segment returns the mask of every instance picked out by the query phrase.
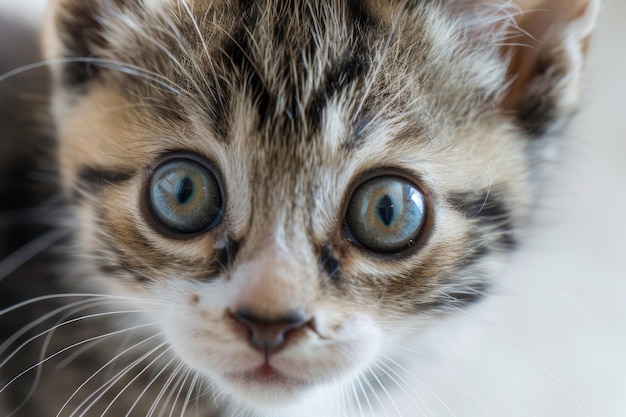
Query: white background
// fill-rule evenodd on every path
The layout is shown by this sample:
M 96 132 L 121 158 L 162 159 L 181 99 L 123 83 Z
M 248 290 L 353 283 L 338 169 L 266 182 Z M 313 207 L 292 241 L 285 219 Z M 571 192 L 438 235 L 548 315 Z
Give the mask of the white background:
M 493 297 L 498 307 L 484 334 L 461 354 L 453 354 L 453 368 L 459 375 L 447 370 L 424 375 L 423 379 L 448 407 L 449 412 L 436 397 L 425 396 L 436 416 L 483 417 L 539 416 L 544 417 L 626 417 L 626 0 L 609 0 L 604 3 L 599 24 L 590 53 L 589 81 L 582 110 L 570 127 L 564 140 L 568 144 L 549 184 L 528 245 L 521 252 L 503 280 L 503 291 Z M 43 0 L 0 0 L 0 14 L 16 15 L 37 24 L 43 15 Z

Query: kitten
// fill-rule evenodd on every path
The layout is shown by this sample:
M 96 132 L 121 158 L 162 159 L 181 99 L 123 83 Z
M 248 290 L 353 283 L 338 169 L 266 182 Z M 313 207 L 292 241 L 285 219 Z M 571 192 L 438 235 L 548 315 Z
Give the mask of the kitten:
M 52 73 L 51 111 L 55 126 L 60 187 L 71 211 L 62 228 L 73 236 L 64 245 L 80 255 L 79 259 L 59 252 L 54 268 L 35 265 L 2 283 L 6 294 L 51 294 L 5 308 L 2 321 L 12 323 L 1 357 L 3 407 L 15 416 L 239 416 L 341 416 L 430 415 L 416 400 L 406 401 L 408 391 L 420 386 L 415 355 L 427 333 L 437 332 L 483 298 L 521 236 L 544 161 L 554 145 L 553 137 L 576 108 L 585 55 L 599 1 L 317 1 L 55 0 L 44 33 L 44 51 Z M 46 289 L 40 292 L 28 283 L 45 270 Z

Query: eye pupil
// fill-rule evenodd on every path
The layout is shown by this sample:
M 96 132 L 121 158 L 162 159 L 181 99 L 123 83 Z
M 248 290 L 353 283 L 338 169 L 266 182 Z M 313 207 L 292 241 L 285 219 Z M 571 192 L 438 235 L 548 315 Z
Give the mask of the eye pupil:
M 194 186 L 192 180 L 187 176 L 181 180 L 177 193 L 177 199 L 180 204 L 185 204 L 190 200 L 194 193 Z
M 391 225 L 394 219 L 394 205 L 392 200 L 389 195 L 385 194 L 378 202 L 377 207 L 378 214 L 380 218 L 387 227 Z

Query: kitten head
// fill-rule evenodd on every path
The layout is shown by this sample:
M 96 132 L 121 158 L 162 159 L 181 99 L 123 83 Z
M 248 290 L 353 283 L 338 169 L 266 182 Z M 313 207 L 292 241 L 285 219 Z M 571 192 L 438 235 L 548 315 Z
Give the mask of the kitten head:
M 53 108 L 59 135 L 59 157 L 64 186 L 80 220 L 79 239 L 97 277 L 106 285 L 159 305 L 158 314 L 168 341 L 182 360 L 232 394 L 252 405 L 292 399 L 314 387 L 353 378 L 387 353 L 390 345 L 482 297 L 515 241 L 531 204 L 534 164 L 556 128 L 575 108 L 585 51 L 598 1 L 547 1 L 532 11 L 495 1 L 319 2 L 139 0 L 56 0 L 44 38 L 55 81 Z

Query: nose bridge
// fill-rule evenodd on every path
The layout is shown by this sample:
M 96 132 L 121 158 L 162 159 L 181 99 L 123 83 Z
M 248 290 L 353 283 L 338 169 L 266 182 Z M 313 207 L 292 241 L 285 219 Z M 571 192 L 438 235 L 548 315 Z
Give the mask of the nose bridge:
M 317 294 L 317 269 L 308 242 L 304 241 L 298 242 L 286 238 L 285 233 L 279 229 L 274 231 L 271 237 L 256 245 L 252 251 L 246 251 L 245 260 L 236 267 L 231 276 L 231 282 L 234 292 L 230 308 L 232 312 L 245 311 L 257 317 L 269 320 L 279 320 L 298 312 L 302 314 L 308 314 Z
M 303 160 L 301 154 L 311 154 L 305 151 L 292 153 L 278 145 L 282 141 L 276 140 L 267 140 L 275 145 L 269 149 L 263 148 L 261 153 L 267 156 L 260 160 L 255 157 L 254 161 L 257 168 L 250 180 L 254 187 L 250 203 L 253 208 L 249 222 L 249 231 L 255 236 L 263 236 L 262 240 L 282 244 L 297 237 L 306 239 L 306 231 L 310 226 L 311 203 L 315 201 L 311 195 L 312 186 L 311 182 L 312 172 L 311 161 Z

